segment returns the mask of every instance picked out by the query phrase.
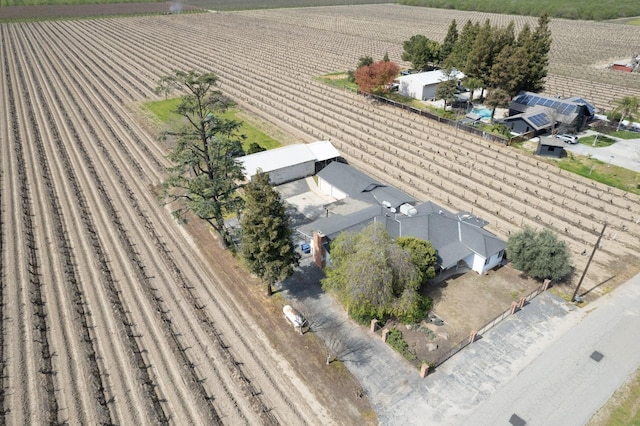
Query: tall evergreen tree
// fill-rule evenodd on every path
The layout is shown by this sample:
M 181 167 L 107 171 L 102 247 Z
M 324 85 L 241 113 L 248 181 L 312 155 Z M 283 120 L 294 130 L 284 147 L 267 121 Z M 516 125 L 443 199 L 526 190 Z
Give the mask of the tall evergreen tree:
M 218 78 L 214 73 L 206 73 L 177 71 L 173 74 L 163 77 L 155 91 L 166 95 L 178 90 L 183 95 L 175 111 L 185 119 L 178 131 L 166 133 L 178 138 L 168 157 L 175 164 L 168 169 L 168 176 L 163 185 L 162 199 L 168 203 L 181 201 L 173 212 L 174 216 L 185 222 L 189 212 L 208 222 L 220 236 L 220 245 L 226 249 L 232 240 L 224 222 L 224 215 L 229 212 L 237 211 L 243 202 L 236 191 L 238 181 L 243 178 L 242 168 L 236 158 L 244 154 L 242 147 L 243 136 L 238 134 L 240 122 L 222 118 L 221 113 L 228 108 L 230 102 L 214 89 Z
M 441 64 L 445 63 L 447 59 L 452 52 L 455 44 L 458 38 L 458 33 L 456 20 L 453 19 L 449 27 L 446 35 L 441 46 L 440 53 L 440 62 Z
M 507 92 L 510 96 L 514 96 L 520 92 L 523 84 L 523 80 L 526 76 L 528 64 L 526 53 L 516 48 L 512 45 L 505 45 L 495 59 L 491 71 L 489 85 L 491 88 L 502 89 Z
M 279 193 L 270 184 L 269 175 L 259 170 L 251 182 L 244 187 L 245 199 L 245 207 L 241 220 L 242 235 L 241 254 L 249 269 L 265 282 L 268 296 L 272 295 L 272 285 L 284 279 L 293 273 L 294 268 L 298 265 L 299 257 L 292 240 L 291 222 Z
M 538 25 L 530 37 L 526 37 L 526 32 L 520 35 L 519 40 L 524 48 L 521 52 L 528 52 L 528 72 L 524 80 L 522 90 L 534 92 L 541 92 L 544 88 L 544 80 L 547 75 L 547 69 L 549 61 L 548 55 L 551 47 L 552 38 L 549 26 L 549 19 L 548 15 L 544 14 L 538 19 Z
M 492 42 L 493 30 L 488 19 L 480 27 L 471 49 L 467 56 L 466 64 L 464 69 L 467 76 L 481 79 L 483 81 L 489 81 L 489 77 L 491 69 L 493 56 L 493 47 Z
M 480 28 L 479 22 L 472 22 L 468 20 L 463 27 L 458 36 L 449 55 L 448 55 L 444 65 L 448 67 L 452 67 L 462 71 L 470 75 L 470 74 L 466 68 L 468 55 L 471 51 Z

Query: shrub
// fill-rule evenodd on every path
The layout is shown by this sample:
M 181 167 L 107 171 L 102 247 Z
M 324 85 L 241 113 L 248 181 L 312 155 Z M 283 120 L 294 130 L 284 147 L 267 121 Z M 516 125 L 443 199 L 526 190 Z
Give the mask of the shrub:
M 412 352 L 411 352 L 407 343 L 403 338 L 400 330 L 394 328 L 390 330 L 387 339 L 387 343 L 404 357 L 409 360 L 413 361 L 413 360 L 417 359 L 416 355 Z

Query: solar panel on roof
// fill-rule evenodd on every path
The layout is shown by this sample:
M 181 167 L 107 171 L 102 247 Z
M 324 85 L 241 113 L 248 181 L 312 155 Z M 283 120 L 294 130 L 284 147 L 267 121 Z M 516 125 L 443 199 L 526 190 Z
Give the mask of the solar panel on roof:
M 545 114 L 544 113 L 540 113 L 529 117 L 529 121 L 538 127 L 542 127 L 550 123 Z
M 557 109 L 562 105 L 562 103 L 558 101 L 553 101 L 553 103 L 551 105 L 552 108 Z
M 540 100 L 541 100 L 540 98 L 536 96 L 532 96 L 528 105 L 535 105 L 539 104 Z

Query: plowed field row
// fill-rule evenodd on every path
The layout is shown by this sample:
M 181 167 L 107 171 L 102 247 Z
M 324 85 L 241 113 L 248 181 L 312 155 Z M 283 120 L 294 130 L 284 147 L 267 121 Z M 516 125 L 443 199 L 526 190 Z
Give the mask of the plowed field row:
M 398 54 L 398 44 L 383 27 L 367 32 L 381 21 L 380 10 L 394 10 L 387 24 L 401 27 L 405 9 L 373 7 L 371 16 L 360 15 L 361 27 L 352 26 L 353 17 L 313 21 L 284 11 L 209 14 L 1 25 L 2 111 L 0 158 L 0 290 L 2 315 L 0 423 L 25 424 L 55 422 L 141 424 L 326 424 L 334 421 L 284 359 L 279 359 L 254 321 L 225 285 L 234 285 L 225 267 L 213 271 L 149 189 L 161 182 L 167 162 L 161 147 L 129 114 L 127 103 L 156 98 L 152 91 L 158 78 L 174 69 L 213 70 L 221 76 L 221 89 L 244 107 L 306 140 L 330 139 L 351 163 L 419 198 L 432 200 L 455 211 L 468 210 L 492 222 L 490 229 L 505 237 L 525 224 L 550 227 L 567 238 L 580 271 L 587 259 L 579 255 L 593 244 L 604 220 L 610 224 L 589 278 L 594 284 L 622 271 L 638 268 L 640 217 L 638 197 L 589 182 L 500 145 L 459 132 L 450 127 L 317 83 L 312 76 L 350 68 L 359 56 L 372 52 Z
M 308 65 L 306 60 L 289 61 L 291 69 L 283 72 L 287 59 L 262 53 L 263 48 L 250 43 L 251 34 L 232 37 L 238 48 L 228 49 L 230 42 L 212 46 L 214 60 L 202 59 L 205 63 L 225 77 L 224 88 L 230 93 L 239 92 L 238 98 L 286 123 L 318 137 L 335 136 L 336 142 L 351 141 L 350 146 L 344 148 L 347 154 L 354 154 L 354 159 L 372 163 L 387 162 L 382 168 L 386 179 L 400 180 L 399 184 L 415 190 L 420 180 L 428 177 L 423 168 L 437 176 L 420 195 L 433 198 L 431 191 L 437 191 L 436 199 L 447 200 L 450 205 L 479 210 L 505 235 L 526 223 L 536 226 L 545 224 L 568 236 L 576 254 L 581 253 L 594 242 L 599 225 L 606 219 L 619 218 L 618 226 L 621 233 L 614 236 L 633 246 L 639 233 L 637 224 L 629 219 L 630 202 L 607 195 L 611 189 L 590 185 L 572 176 L 551 177 L 546 164 L 542 171 L 534 161 L 522 169 L 527 159 L 518 160 L 517 155 L 506 151 L 511 161 L 499 161 L 498 153 L 484 152 L 483 144 L 457 139 L 453 129 L 437 125 L 426 120 L 421 129 L 415 122 L 416 118 L 391 109 L 387 112 L 394 116 L 382 121 L 380 113 L 385 107 L 372 107 L 355 99 L 349 100 L 350 106 L 345 105 L 344 93 L 295 77 L 309 71 L 299 64 Z M 179 52 L 186 50 L 179 40 L 168 35 L 186 31 L 188 40 L 204 40 L 224 36 L 193 26 L 186 27 L 173 21 L 163 43 L 170 51 Z M 621 255 L 616 248 L 604 246 L 604 252 L 609 254 L 595 260 L 604 266 Z M 122 27 L 112 30 L 103 26 L 101 33 L 117 37 L 124 32 Z M 527 207 L 532 194 L 549 203 Z M 456 171 L 462 191 L 451 190 L 451 181 Z M 415 155 L 426 145 L 426 152 L 431 151 L 431 156 L 424 158 Z M 403 181 L 391 173 L 392 169 L 399 169 L 399 175 L 412 175 Z M 144 30 L 135 29 L 135 39 L 145 39 Z M 175 67 L 189 62 L 174 55 Z M 430 126 L 439 129 L 433 135 L 424 134 Z M 364 155 L 377 153 L 379 148 L 381 153 L 376 160 Z M 145 54 L 143 49 L 132 42 L 141 56 Z M 251 87 L 247 85 L 247 75 L 251 75 Z M 447 152 L 460 150 L 447 158 Z M 570 214 L 563 209 L 566 204 Z M 468 194 L 476 194 L 472 200 Z M 502 172 L 497 181 L 498 170 Z
M 188 423 L 225 424 L 317 424 L 332 421 L 290 370 L 283 374 L 283 361 L 274 358 L 257 330 L 246 336 L 248 317 L 239 313 L 201 257 L 185 244 L 183 235 L 165 210 L 160 209 L 149 187 L 157 183 L 165 163 L 162 152 L 133 122 L 122 105 L 132 92 L 149 94 L 149 89 L 131 69 L 121 70 L 121 62 L 80 54 L 84 46 L 69 41 L 80 35 L 54 23 L 2 25 L 3 97 L 8 127 L 2 147 L 2 176 L 10 175 L 11 181 L 3 180 L 2 196 L 14 194 L 24 213 L 2 218 L 3 230 L 10 229 L 17 237 L 9 248 L 2 245 L 3 266 L 9 258 L 15 270 L 2 269 L 2 285 L 17 283 L 16 305 L 10 315 L 16 322 L 3 322 L 6 337 L 12 335 L 3 359 L 7 378 L 3 393 L 5 422 L 17 424 L 65 422 L 85 424 L 107 423 L 138 424 Z M 293 390 L 304 398 L 291 399 Z M 36 384 L 41 374 L 44 386 Z

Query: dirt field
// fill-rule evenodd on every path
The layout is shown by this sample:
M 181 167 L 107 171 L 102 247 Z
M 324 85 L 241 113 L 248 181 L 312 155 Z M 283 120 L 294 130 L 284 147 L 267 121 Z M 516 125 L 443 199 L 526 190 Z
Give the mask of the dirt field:
M 279 317 L 277 299 L 261 311 L 261 290 L 235 268 L 233 261 L 209 245 L 202 250 L 159 204 L 151 189 L 164 178 L 165 151 L 129 111 L 128 104 L 156 98 L 152 91 L 158 78 L 174 69 L 206 69 L 220 74 L 223 91 L 245 108 L 302 141 L 329 139 L 357 167 L 422 199 L 430 199 L 456 211 L 466 209 L 492 222 L 490 229 L 504 237 L 524 224 L 550 227 L 569 241 L 579 271 L 587 261 L 580 253 L 593 244 L 603 221 L 608 220 L 607 233 L 584 286 L 588 288 L 613 277 L 612 284 L 639 269 L 640 214 L 638 198 L 567 174 L 517 152 L 355 96 L 314 81 L 313 76 L 352 68 L 362 54 L 399 56 L 403 39 L 427 29 L 444 34 L 452 16 L 462 22 L 469 15 L 385 5 L 372 6 L 164 16 L 9 24 L 0 24 L 0 281 L 2 388 L 0 424 L 76 423 L 173 424 L 354 424 L 372 416 L 343 371 L 324 370 L 321 359 L 306 359 L 314 341 L 299 340 Z M 608 51 L 624 58 L 637 43 L 640 28 L 587 24 L 553 25 L 554 37 L 561 40 L 563 64 L 554 53 L 550 86 L 566 80 L 566 71 L 575 70 L 576 94 L 586 96 L 605 75 L 602 69 L 589 81 L 583 61 L 602 61 Z M 604 101 L 619 93 L 637 93 L 636 80 L 615 75 L 600 96 Z M 335 377 L 344 377 L 341 395 L 332 390 Z M 618 34 L 603 41 L 602 30 Z M 201 228 L 194 235 L 207 235 Z
M 427 286 L 425 293 L 434 300 L 432 310 L 445 324 L 438 325 L 424 321 L 420 324 L 407 326 L 393 322 L 386 324 L 384 328 L 395 327 L 401 331 L 410 348 L 417 358 L 414 363 L 418 368 L 422 361 L 430 363 L 436 362 L 453 347 L 470 336 L 471 332 L 479 330 L 498 315 L 510 308 L 511 303 L 539 288 L 540 282 L 523 277 L 519 271 L 513 269 L 509 264 L 491 271 L 482 276 L 472 271 L 463 272 L 438 279 L 434 283 Z

